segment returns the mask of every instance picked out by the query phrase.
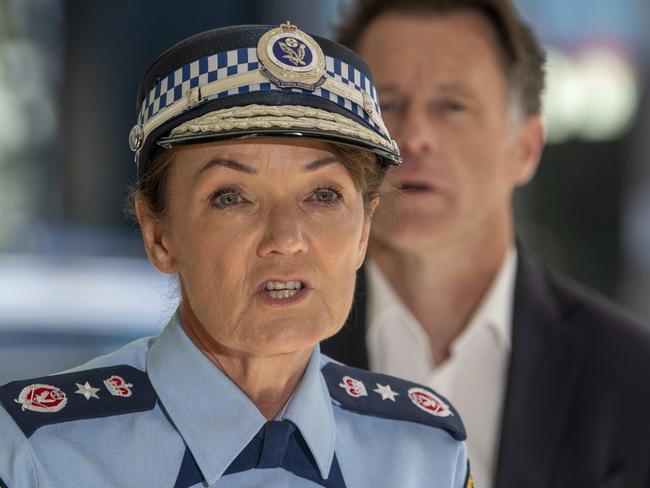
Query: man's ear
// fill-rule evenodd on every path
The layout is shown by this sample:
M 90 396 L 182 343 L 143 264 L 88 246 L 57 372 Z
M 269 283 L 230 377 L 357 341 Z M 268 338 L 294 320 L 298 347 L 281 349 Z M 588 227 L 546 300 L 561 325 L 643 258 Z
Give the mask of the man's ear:
M 369 202 L 367 208 L 364 209 L 365 213 L 364 221 L 360 241 L 359 240 L 358 255 L 356 265 L 356 269 L 360 268 L 364 262 L 367 250 L 372 218 L 375 211 L 379 203 L 379 197 L 376 196 Z
M 142 198 L 138 196 L 135 201 L 135 208 L 137 217 L 141 230 L 147 256 L 151 264 L 163 273 L 172 274 L 177 272 L 176 261 L 172 252 L 169 246 L 169 241 L 167 238 L 161 218 L 154 213 L 148 204 Z
M 513 169 L 513 183 L 517 186 L 522 186 L 528 183 L 534 176 L 538 167 L 542 152 L 545 140 L 545 129 L 540 115 L 529 116 L 521 125 L 517 137 L 517 152 L 516 165 Z

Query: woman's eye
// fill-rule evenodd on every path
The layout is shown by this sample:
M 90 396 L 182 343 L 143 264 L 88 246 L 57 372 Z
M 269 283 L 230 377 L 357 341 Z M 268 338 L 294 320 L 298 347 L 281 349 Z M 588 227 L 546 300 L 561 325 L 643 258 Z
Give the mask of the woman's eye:
M 325 204 L 330 204 L 335 202 L 341 199 L 341 193 L 337 190 L 330 188 L 320 188 L 313 193 L 313 197 L 317 202 Z
M 213 205 L 219 208 L 223 208 L 235 206 L 243 201 L 243 198 L 239 192 L 239 191 L 232 189 L 228 189 L 224 190 L 220 190 L 216 192 L 212 195 L 211 200 Z

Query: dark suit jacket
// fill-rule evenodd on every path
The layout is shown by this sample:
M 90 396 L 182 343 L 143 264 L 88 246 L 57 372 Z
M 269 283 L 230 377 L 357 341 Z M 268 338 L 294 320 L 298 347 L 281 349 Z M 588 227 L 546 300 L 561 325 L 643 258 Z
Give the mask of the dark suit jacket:
M 650 327 L 641 323 L 595 293 L 550 272 L 519 248 L 514 302 L 512 347 L 505 399 L 495 488 L 650 488 Z M 366 318 L 366 292 L 365 276 L 362 269 L 358 280 L 355 302 L 348 321 L 340 333 L 321 344 L 324 353 L 352 366 L 368 368 L 368 357 L 365 340 Z

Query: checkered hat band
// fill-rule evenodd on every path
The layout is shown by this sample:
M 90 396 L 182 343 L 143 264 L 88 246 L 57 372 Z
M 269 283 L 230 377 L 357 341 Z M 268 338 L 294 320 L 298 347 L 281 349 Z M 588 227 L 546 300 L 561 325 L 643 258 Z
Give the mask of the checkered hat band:
M 241 48 L 234 50 L 214 54 L 189 63 L 160 79 L 144 99 L 138 118 L 138 124 L 142 125 L 162 110 L 184 97 L 190 89 L 201 86 L 239 74 L 258 70 L 260 66 L 256 48 Z M 382 129 L 376 125 L 363 108 L 350 100 L 332 93 L 322 87 L 312 91 L 295 88 L 282 88 L 270 83 L 257 83 L 232 89 L 218 93 L 207 100 L 216 99 L 239 94 L 271 90 L 287 91 L 317 96 L 333 102 L 357 115 L 376 130 L 383 134 Z M 349 64 L 338 59 L 325 56 L 325 67 L 327 76 L 334 79 L 359 91 L 363 91 L 370 95 L 376 112 L 380 110 L 375 87 L 365 75 Z

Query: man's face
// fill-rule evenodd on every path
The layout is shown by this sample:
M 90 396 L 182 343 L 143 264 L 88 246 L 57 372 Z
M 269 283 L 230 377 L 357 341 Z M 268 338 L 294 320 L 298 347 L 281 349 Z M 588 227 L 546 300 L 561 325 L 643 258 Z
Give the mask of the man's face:
M 541 146 L 542 131 L 538 120 L 517 121 L 500 61 L 495 34 L 486 20 L 476 13 L 462 11 L 438 16 L 391 13 L 381 15 L 368 26 L 357 47 L 374 72 L 384 119 L 392 137 L 397 141 L 404 157 L 404 165 L 389 172 L 388 180 L 404 191 L 394 206 L 380 206 L 377 213 L 375 237 L 389 247 L 409 251 L 427 251 L 441 244 L 479 238 L 510 226 L 511 218 L 511 195 L 514 187 L 527 181 L 533 174 Z

